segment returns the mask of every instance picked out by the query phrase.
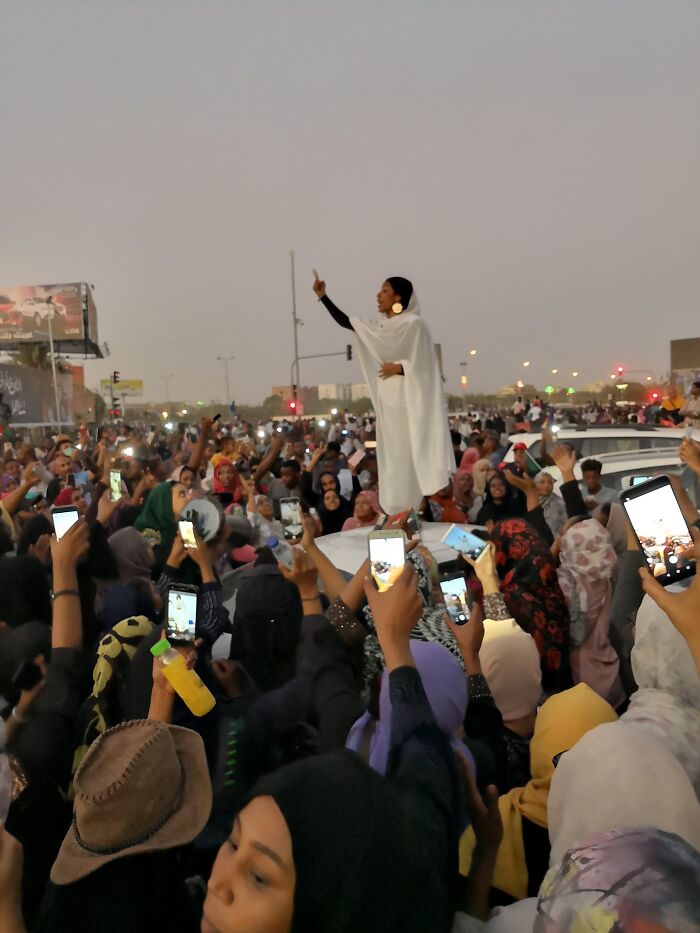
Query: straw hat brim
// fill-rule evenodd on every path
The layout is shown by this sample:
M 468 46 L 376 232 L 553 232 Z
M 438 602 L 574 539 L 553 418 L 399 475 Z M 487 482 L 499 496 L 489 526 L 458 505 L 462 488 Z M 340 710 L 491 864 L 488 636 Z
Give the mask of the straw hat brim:
M 181 805 L 162 827 L 143 843 L 108 854 L 93 854 L 79 844 L 72 825 L 67 832 L 50 873 L 50 880 L 57 885 L 67 885 L 87 876 L 108 863 L 122 857 L 175 848 L 192 842 L 205 826 L 211 812 L 212 800 L 211 783 L 201 737 L 190 729 L 167 725 L 185 774 L 185 787 Z M 126 802 L 127 806 L 138 812 L 139 806 L 136 785 L 134 799 Z

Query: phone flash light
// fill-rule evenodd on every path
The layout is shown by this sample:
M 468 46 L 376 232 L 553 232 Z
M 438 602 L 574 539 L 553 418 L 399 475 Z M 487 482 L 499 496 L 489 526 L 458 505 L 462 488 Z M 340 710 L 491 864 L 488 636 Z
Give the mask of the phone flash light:
M 123 449 L 123 454 L 128 457 L 132 457 L 134 453 L 134 451 L 132 447 L 127 447 Z

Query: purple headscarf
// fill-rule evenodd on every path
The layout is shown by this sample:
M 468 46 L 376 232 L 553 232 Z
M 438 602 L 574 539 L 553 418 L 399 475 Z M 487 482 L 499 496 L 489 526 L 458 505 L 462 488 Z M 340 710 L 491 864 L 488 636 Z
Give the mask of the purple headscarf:
M 476 769 L 470 752 L 462 742 L 454 738 L 455 731 L 463 724 L 468 702 L 468 690 L 467 679 L 457 660 L 448 649 L 435 643 L 411 640 L 410 648 L 428 699 L 438 725 L 452 740 L 452 747 L 464 753 L 474 774 Z M 368 764 L 383 775 L 386 771 L 390 746 L 391 722 L 391 707 L 388 672 L 384 671 L 382 676 L 379 707 L 380 716 L 369 742 Z M 367 711 L 351 727 L 346 743 L 346 748 L 361 753 L 366 732 L 375 721 Z

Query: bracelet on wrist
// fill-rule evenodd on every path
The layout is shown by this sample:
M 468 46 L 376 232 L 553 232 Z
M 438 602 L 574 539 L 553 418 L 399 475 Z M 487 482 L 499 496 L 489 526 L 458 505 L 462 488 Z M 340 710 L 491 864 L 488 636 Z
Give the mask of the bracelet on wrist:
M 80 592 L 76 589 L 65 589 L 50 593 L 52 601 L 54 601 L 60 597 L 71 597 L 80 598 Z
M 320 599 L 320 592 L 317 592 L 316 595 L 307 597 L 301 597 L 302 601 L 303 602 L 312 601 L 316 601 Z

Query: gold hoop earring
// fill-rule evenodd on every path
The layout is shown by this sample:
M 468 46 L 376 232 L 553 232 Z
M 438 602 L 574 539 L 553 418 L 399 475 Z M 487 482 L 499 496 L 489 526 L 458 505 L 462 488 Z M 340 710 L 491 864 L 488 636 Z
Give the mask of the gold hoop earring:
M 403 308 L 402 304 L 399 302 L 397 302 L 392 305 L 392 311 L 394 314 L 398 314 L 402 313 L 404 309 Z

